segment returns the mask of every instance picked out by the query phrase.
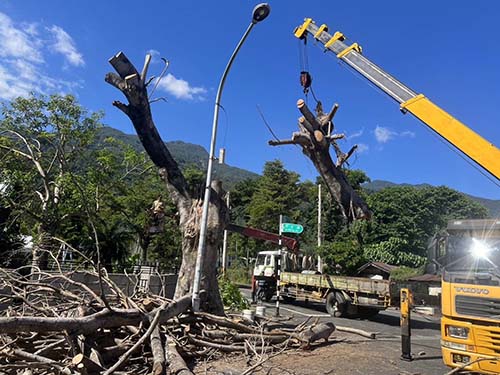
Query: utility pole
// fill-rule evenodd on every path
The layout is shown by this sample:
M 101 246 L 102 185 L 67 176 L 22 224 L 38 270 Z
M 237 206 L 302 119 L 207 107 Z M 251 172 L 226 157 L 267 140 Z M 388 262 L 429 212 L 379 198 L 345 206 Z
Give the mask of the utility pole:
M 321 184 L 318 184 L 318 204 L 317 233 L 317 240 L 318 248 L 321 247 L 322 243 L 322 205 L 321 188 Z M 322 273 L 323 266 L 321 257 L 318 254 L 318 257 L 317 270 Z
M 283 217 L 284 216 L 280 215 L 279 220 L 279 252 L 277 262 L 276 286 L 276 298 L 277 296 L 276 303 L 276 317 L 280 316 L 279 312 L 280 304 L 280 282 L 281 264 L 282 250 L 281 252 L 282 240 L 282 227 Z
M 225 276 L 227 265 L 227 245 L 228 231 L 224 230 L 223 244 L 222 261 L 222 275 Z M 227 192 L 226 203 L 228 210 L 230 209 L 230 192 Z
M 210 149 L 207 167 L 207 172 L 200 228 L 199 240 L 193 284 L 192 295 L 192 310 L 197 313 L 200 309 L 200 290 L 207 235 L 209 205 L 212 188 L 211 186 L 214 155 L 216 141 L 220 103 L 225 82 L 230 69 L 238 53 L 244 42 L 255 25 L 263 20 L 269 15 L 270 11 L 269 5 L 265 3 L 260 3 L 254 9 L 252 15 L 252 20 L 234 50 L 227 64 L 220 80 L 215 100 Z

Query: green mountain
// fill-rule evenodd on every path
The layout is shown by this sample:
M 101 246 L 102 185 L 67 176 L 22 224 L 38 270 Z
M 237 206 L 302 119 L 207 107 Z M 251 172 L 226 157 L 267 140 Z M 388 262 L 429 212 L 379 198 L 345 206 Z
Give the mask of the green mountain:
M 172 155 L 182 169 L 190 165 L 193 165 L 204 171 L 206 170 L 208 161 L 209 154 L 202 146 L 180 141 L 164 142 Z M 213 177 L 223 181 L 223 186 L 226 190 L 230 189 L 237 183 L 244 180 L 257 178 L 259 175 L 255 173 L 239 168 L 223 164 L 214 163 L 213 170 Z M 103 127 L 98 130 L 96 145 L 103 145 L 106 138 L 111 137 L 130 145 L 136 150 L 140 152 L 145 151 L 137 135 L 126 134 L 119 130 L 109 127 Z
M 369 191 L 378 191 L 388 187 L 397 186 L 412 186 L 418 188 L 429 187 L 433 185 L 427 184 L 419 184 L 415 185 L 403 183 L 401 184 L 397 184 L 392 182 L 381 180 L 374 180 L 370 182 L 363 184 L 363 188 Z M 463 193 L 468 197 L 473 200 L 478 202 L 484 206 L 488 209 L 490 213 L 490 217 L 495 218 L 500 218 L 500 200 L 495 200 L 473 196 L 468 194 Z

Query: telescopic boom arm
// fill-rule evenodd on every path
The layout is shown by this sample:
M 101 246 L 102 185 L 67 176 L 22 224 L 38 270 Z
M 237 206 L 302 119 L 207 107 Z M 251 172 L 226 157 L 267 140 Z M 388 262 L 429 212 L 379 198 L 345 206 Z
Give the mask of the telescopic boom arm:
M 422 94 L 418 94 L 363 56 L 361 47 L 356 43 L 349 45 L 345 43 L 345 35 L 337 31 L 332 35 L 328 33 L 328 27 L 324 24 L 318 27 L 311 18 L 307 18 L 301 26 L 297 27 L 294 33 L 297 38 L 301 39 L 311 36 L 322 44 L 325 49 L 333 53 L 341 60 L 399 103 L 401 111 L 411 113 L 426 125 L 500 181 L 500 150 L 494 145 L 476 133 L 432 102 Z

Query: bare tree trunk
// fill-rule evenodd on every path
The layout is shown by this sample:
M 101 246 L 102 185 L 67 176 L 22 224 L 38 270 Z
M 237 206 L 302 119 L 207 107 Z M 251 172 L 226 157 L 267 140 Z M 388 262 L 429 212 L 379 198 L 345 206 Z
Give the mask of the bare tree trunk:
M 182 252 L 183 256 L 176 289 L 175 298 L 185 295 L 192 290 L 201 218 L 202 203 L 200 199 L 191 196 L 187 183 L 177 163 L 173 158 L 162 140 L 153 121 L 150 106 L 147 89 L 146 76 L 151 56 L 147 55 L 141 75 L 124 54 L 120 52 L 108 60 L 118 74 L 108 73 L 105 78 L 106 82 L 120 90 L 127 97 L 128 105 L 114 100 L 113 105 L 123 111 L 131 120 L 142 144 L 153 162 L 157 167 L 171 198 L 176 206 L 179 214 L 179 226 L 183 236 L 182 245 Z M 228 221 L 228 214 L 226 204 L 222 198 L 222 188 L 215 188 L 210 201 L 205 266 L 203 270 L 201 287 L 207 292 L 208 311 L 218 314 L 223 314 L 223 307 L 218 288 L 216 270 L 214 266 L 217 255 L 217 250 L 222 241 L 223 230 Z
M 324 114 L 320 102 L 316 110 L 317 114 L 313 115 L 303 100 L 299 100 L 297 105 L 303 116 L 299 118 L 299 127 L 300 131 L 292 133 L 292 139 L 288 140 L 269 141 L 270 145 L 274 146 L 292 144 L 300 145 L 304 154 L 311 160 L 324 181 L 332 196 L 337 202 L 343 216 L 349 223 L 358 219 L 369 219 L 371 214 L 366 204 L 349 183 L 342 169 L 342 166 L 352 154 L 355 150 L 356 146 L 346 153 L 342 153 L 335 141 L 344 137 L 344 134 L 332 134 L 333 128 L 332 119 L 338 107 L 336 104 L 329 114 Z M 330 155 L 330 145 L 332 145 L 337 155 L 337 161 L 335 164 Z
M 54 244 L 51 240 L 51 236 L 50 233 L 42 222 L 38 227 L 37 234 L 35 238 L 33 238 L 32 259 L 32 273 L 36 273 L 38 269 L 39 270 L 44 270 L 48 268 L 48 252 L 51 251 Z

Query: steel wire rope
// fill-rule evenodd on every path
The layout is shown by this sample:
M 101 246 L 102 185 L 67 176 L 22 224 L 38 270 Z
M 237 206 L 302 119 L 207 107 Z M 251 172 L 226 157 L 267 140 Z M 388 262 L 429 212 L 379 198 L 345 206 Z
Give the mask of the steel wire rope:
M 279 139 L 271 127 L 266 120 L 259 106 L 257 104 L 257 109 L 265 125 L 274 138 L 278 141 L 279 141 Z M 310 174 L 318 173 L 317 171 L 313 170 L 309 164 L 307 162 L 306 166 Z M 278 153 L 282 153 L 280 154 L 283 155 L 285 151 L 281 149 Z M 301 149 L 299 145 L 295 144 L 293 144 L 296 148 Z M 303 153 L 301 153 L 303 157 L 310 161 Z

